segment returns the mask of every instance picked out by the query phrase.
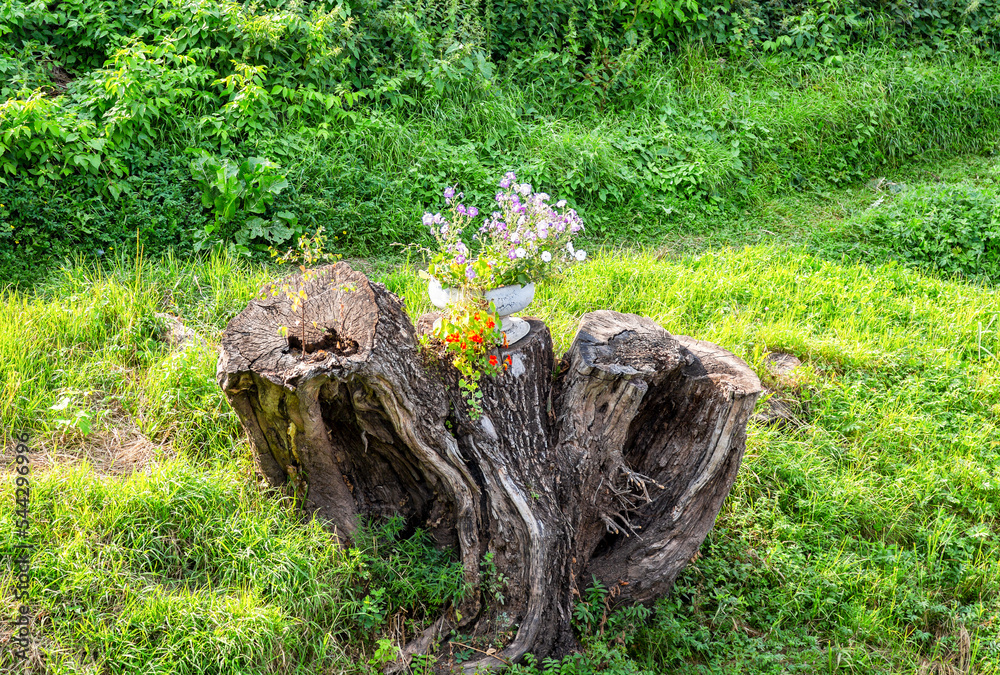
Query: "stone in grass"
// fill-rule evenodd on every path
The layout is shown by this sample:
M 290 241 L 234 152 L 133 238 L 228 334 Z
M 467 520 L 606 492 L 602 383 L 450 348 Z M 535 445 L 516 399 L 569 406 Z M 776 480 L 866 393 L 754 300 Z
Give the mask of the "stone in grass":
M 801 360 L 791 354 L 776 352 L 768 355 L 765 359 L 765 364 L 769 374 L 780 386 L 775 389 L 764 387 L 762 394 L 763 407 L 750 418 L 756 423 L 763 426 L 800 427 L 805 423 L 795 413 L 803 408 L 801 400 L 793 393 L 798 387 L 791 374 L 802 364 Z
M 803 423 L 794 413 L 791 402 L 778 396 L 778 393 L 764 386 L 762 393 L 762 409 L 754 414 L 751 418 L 756 424 L 763 426 L 800 427 Z
M 155 313 L 155 318 L 163 323 L 163 329 L 159 335 L 159 339 L 177 348 L 183 349 L 197 342 L 204 342 L 204 340 L 192 329 L 183 325 L 183 323 L 175 316 L 165 313 Z
M 789 375 L 802 364 L 801 360 L 793 355 L 779 352 L 775 352 L 768 355 L 765 359 L 765 364 L 769 373 L 784 384 L 790 384 L 785 377 Z

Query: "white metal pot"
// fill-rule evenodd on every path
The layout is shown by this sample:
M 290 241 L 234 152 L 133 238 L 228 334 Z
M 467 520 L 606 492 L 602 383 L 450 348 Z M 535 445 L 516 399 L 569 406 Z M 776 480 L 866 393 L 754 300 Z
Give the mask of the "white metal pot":
M 510 315 L 525 309 L 533 299 L 535 287 L 533 282 L 525 285 L 510 285 L 486 291 L 483 295 L 487 301 L 492 301 L 501 319 L 501 329 L 506 337 L 508 345 L 512 344 L 524 337 L 530 330 L 529 324 L 522 319 Z M 430 279 L 428 286 L 428 291 L 432 304 L 441 309 L 461 300 L 464 292 L 458 288 L 443 288 L 436 279 Z

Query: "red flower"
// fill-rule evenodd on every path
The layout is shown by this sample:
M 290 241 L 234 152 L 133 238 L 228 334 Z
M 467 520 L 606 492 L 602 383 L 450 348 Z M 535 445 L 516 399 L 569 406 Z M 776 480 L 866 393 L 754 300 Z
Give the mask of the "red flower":
M 457 333 L 453 333 L 446 336 L 445 341 L 447 343 L 456 342 L 460 340 L 460 338 L 458 334 Z
M 468 338 L 473 342 L 479 344 L 483 344 L 483 340 L 482 336 L 477 333 L 471 333 Z
M 489 362 L 490 366 L 496 366 L 498 362 L 496 356 L 494 355 L 490 355 L 489 358 Z
M 464 349 L 465 351 L 468 347 L 467 343 L 463 342 L 460 345 L 460 349 L 464 351 Z
M 492 329 L 495 327 L 495 323 L 492 319 L 488 319 L 487 324 L 487 328 Z

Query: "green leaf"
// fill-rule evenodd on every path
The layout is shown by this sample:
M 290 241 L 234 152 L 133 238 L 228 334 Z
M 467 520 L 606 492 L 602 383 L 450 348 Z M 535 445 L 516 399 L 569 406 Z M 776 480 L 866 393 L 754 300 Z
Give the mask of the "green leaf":
M 277 218 L 281 220 L 286 224 L 291 227 L 295 227 L 298 223 L 298 218 L 292 212 L 284 211 L 280 211 L 275 214 Z

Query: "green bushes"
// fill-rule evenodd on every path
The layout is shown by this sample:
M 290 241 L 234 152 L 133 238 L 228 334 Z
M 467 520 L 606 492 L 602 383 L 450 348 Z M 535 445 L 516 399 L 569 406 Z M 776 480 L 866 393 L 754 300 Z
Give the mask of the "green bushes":
M 590 235 L 651 243 L 681 226 L 688 213 L 756 203 L 777 191 L 859 182 L 916 156 L 992 151 L 1000 134 L 1000 70 L 983 60 L 955 57 L 921 59 L 897 52 L 848 56 L 839 67 L 771 57 L 759 62 L 719 60 L 697 50 L 659 63 L 644 61 L 629 93 L 609 101 L 604 111 L 575 104 L 558 91 L 509 83 L 421 104 L 357 108 L 353 121 L 300 130 L 281 125 L 224 152 L 212 151 L 220 166 L 257 155 L 277 163 L 289 183 L 259 215 L 241 209 L 216 228 L 213 210 L 202 205 L 202 191 L 190 172 L 186 144 L 102 148 L 100 170 L 73 172 L 56 182 L 12 177 L 0 189 L 0 237 L 5 279 L 24 278 L 23 266 L 12 261 L 53 255 L 93 254 L 139 240 L 151 253 L 174 247 L 190 250 L 200 241 L 231 243 L 253 254 L 287 233 L 324 226 L 340 250 L 360 255 L 386 254 L 388 242 L 420 241 L 419 215 L 446 185 L 457 184 L 483 209 L 493 200 L 492 176 L 512 168 L 532 184 L 567 196 L 588 222 Z M 103 167 L 122 166 L 121 178 Z
M 218 158 L 203 150 L 195 150 L 190 166 L 192 176 L 202 190 L 201 200 L 204 207 L 213 209 L 216 221 L 197 234 L 196 250 L 211 248 L 213 244 L 223 245 L 234 240 L 238 251 L 248 253 L 247 245 L 254 239 L 263 239 L 273 245 L 281 245 L 293 237 L 298 220 L 290 211 L 279 211 L 268 221 L 260 217 L 288 184 L 278 165 L 264 158 L 251 157 L 241 162 L 235 162 L 225 158 Z M 234 232 L 225 229 L 239 212 L 256 215 L 248 217 L 244 227 Z
M 43 183 L 40 187 L 27 181 L 12 180 L 5 186 L 0 185 L 0 216 L 4 225 L 0 230 L 0 263 L 12 269 L 22 268 L 21 275 L 32 271 L 23 269 L 25 261 L 71 256 L 98 257 L 124 246 L 135 249 L 137 239 L 149 251 L 161 251 L 171 247 L 191 248 L 195 231 L 204 230 L 211 218 L 200 206 L 198 189 L 190 177 L 188 158 L 176 155 L 168 150 L 147 150 L 134 149 L 117 153 L 116 160 L 131 167 L 130 173 L 119 182 L 121 191 L 117 198 L 93 191 L 88 176 L 70 176 L 57 183 Z
M 860 239 L 910 264 L 932 268 L 944 273 L 987 277 L 992 280 L 1000 277 L 1000 198 L 992 191 L 960 186 L 931 186 L 906 191 L 886 203 L 873 208 L 860 218 Z
M 881 10 L 860 2 L 709 5 L 661 0 L 612 8 L 575 0 L 485 3 L 359 0 L 335 7 L 298 3 L 108 2 L 75 0 L 57 5 L 9 0 L 0 7 L 0 96 L 0 244 L 0 279 L 25 283 L 34 271 L 22 261 L 81 254 L 90 257 L 137 240 L 149 252 L 223 245 L 252 256 L 322 224 L 345 254 L 384 254 L 393 241 L 420 241 L 419 214 L 447 185 L 457 184 L 482 207 L 492 200 L 491 177 L 510 169 L 546 190 L 565 194 L 586 219 L 591 236 L 653 243 L 691 214 L 754 205 L 777 191 L 856 182 L 917 155 L 993 151 L 1000 133 L 1000 70 L 988 59 L 960 54 L 993 54 L 992 0 L 967 9 L 952 2 Z M 220 167 L 263 156 L 280 165 L 289 185 L 257 210 L 204 207 L 198 182 L 188 169 L 190 152 L 211 154 Z M 875 43 L 897 43 L 893 51 L 851 51 Z
M 146 148 L 198 144 L 229 148 L 279 124 L 318 123 L 338 116 L 330 111 L 359 98 L 344 81 L 345 48 L 350 38 L 350 21 L 341 8 L 280 10 L 236 3 L 182 2 L 178 0 L 125 4 L 85 0 L 62 3 L 53 11 L 41 3 L 10 2 L 0 9 L 0 33 L 6 40 L 2 53 L 4 70 L 16 74 L 5 85 L 9 98 L 0 110 L 0 167 L 7 176 L 29 177 L 37 186 L 79 169 L 102 176 L 90 188 L 109 188 L 107 177 L 121 177 L 126 169 L 115 161 L 114 152 L 135 145 Z M 52 81 L 53 63 L 69 75 L 69 81 L 58 86 Z M 25 76 L 12 62 L 32 64 L 34 77 Z

